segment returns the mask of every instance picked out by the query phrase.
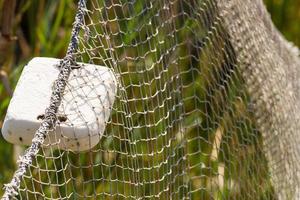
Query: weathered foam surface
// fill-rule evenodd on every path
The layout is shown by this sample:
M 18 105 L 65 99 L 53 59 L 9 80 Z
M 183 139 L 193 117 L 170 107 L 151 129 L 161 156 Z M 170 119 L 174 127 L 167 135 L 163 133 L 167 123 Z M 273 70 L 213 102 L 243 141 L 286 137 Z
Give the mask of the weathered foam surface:
M 73 69 L 70 75 L 59 111 L 59 116 L 66 116 L 66 121 L 62 120 L 56 127 L 55 131 L 51 131 L 45 141 L 44 146 L 71 150 L 76 151 L 82 151 L 90 149 L 98 143 L 104 132 L 106 123 L 108 121 L 117 90 L 117 83 L 114 74 L 109 68 L 90 64 L 79 63 L 81 67 L 78 69 Z M 18 144 L 30 145 L 33 137 L 41 122 L 38 116 L 44 114 L 46 108 L 49 104 L 54 81 L 58 78 L 59 69 L 57 66 L 59 59 L 47 58 L 34 58 L 24 68 L 7 111 L 7 114 L 3 124 L 2 133 L 5 139 L 11 143 Z

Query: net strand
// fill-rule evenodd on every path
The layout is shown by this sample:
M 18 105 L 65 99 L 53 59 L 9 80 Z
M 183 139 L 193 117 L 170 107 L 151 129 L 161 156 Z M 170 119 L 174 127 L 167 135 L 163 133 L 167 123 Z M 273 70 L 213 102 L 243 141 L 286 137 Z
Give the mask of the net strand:
M 66 55 L 59 64 L 60 71 L 57 79 L 54 85 L 49 107 L 45 111 L 45 116 L 40 126 L 36 132 L 32 141 L 31 147 L 27 148 L 23 156 L 20 156 L 17 162 L 18 164 L 18 168 L 14 174 L 10 183 L 4 185 L 5 189 L 5 192 L 2 198 L 4 200 L 14 199 L 13 198 L 18 195 L 18 191 L 20 187 L 21 180 L 36 157 L 41 148 L 46 136 L 50 130 L 54 128 L 57 121 L 57 112 L 62 100 L 62 96 L 66 87 L 68 79 L 70 75 L 72 69 L 71 67 L 75 65 L 75 59 L 74 54 L 76 51 L 79 42 L 78 37 L 80 30 L 84 23 L 84 17 L 86 10 L 86 0 L 78 0 L 78 7 L 73 26 L 70 43 L 69 44 Z
M 211 199 L 274 200 L 299 199 L 299 158 L 298 138 L 300 117 L 297 113 L 299 106 L 299 50 L 288 43 L 275 28 L 261 0 L 97 0 L 90 0 L 86 3 L 81 2 L 78 8 L 85 12 L 75 24 L 79 29 L 72 34 L 71 42 L 67 54 L 67 63 L 61 63 L 62 69 L 67 68 L 64 84 L 55 85 L 65 87 L 64 91 L 66 95 L 62 95 L 63 90 L 59 91 L 61 102 L 51 112 L 66 115 L 68 119 L 65 123 L 55 123 L 55 115 L 48 114 L 55 126 L 46 128 L 56 128 L 52 138 L 39 136 L 45 141 L 30 158 L 30 162 L 26 159 L 22 162 L 27 169 L 18 180 L 18 187 L 7 187 L 21 199 L 189 199 Z M 105 99 L 110 97 L 111 90 L 107 89 L 107 94 L 99 95 L 98 89 L 110 81 L 102 80 L 101 66 L 109 68 L 114 72 L 119 84 L 114 104 L 105 105 Z M 64 145 L 59 138 L 80 140 L 87 131 L 89 150 L 81 152 L 60 149 Z M 88 63 L 97 66 L 91 74 L 86 75 L 83 69 L 78 73 L 68 68 L 75 62 Z M 100 102 L 99 107 L 109 107 L 110 113 L 95 113 L 94 101 Z M 98 123 L 91 127 L 91 120 L 85 116 L 88 110 L 93 111 Z M 68 135 L 60 125 L 68 125 L 73 131 L 72 136 Z M 71 123 L 71 119 L 79 119 L 81 132 L 76 130 L 78 126 Z M 102 124 L 98 121 L 108 114 L 110 118 Z M 74 105 L 72 112 L 68 112 L 70 105 Z M 86 110 L 79 110 L 83 105 Z

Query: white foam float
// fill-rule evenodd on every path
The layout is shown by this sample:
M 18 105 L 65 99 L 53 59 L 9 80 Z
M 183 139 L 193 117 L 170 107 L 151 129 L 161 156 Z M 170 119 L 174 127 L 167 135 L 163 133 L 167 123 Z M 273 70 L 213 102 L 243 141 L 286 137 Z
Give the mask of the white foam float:
M 80 67 L 72 70 L 64 93 L 63 98 L 58 114 L 58 123 L 55 130 L 49 132 L 49 136 L 45 140 L 44 146 L 59 148 L 66 150 L 81 151 L 89 150 L 99 143 L 105 129 L 106 124 L 109 119 L 112 107 L 117 90 L 117 82 L 114 74 L 109 68 L 92 64 L 78 63 Z M 36 131 L 39 127 L 46 108 L 49 104 L 54 82 L 58 78 L 59 69 L 57 66 L 60 60 L 52 58 L 42 58 L 38 57 L 31 60 L 23 70 L 8 108 L 2 130 L 3 137 L 9 142 L 16 144 L 30 145 Z

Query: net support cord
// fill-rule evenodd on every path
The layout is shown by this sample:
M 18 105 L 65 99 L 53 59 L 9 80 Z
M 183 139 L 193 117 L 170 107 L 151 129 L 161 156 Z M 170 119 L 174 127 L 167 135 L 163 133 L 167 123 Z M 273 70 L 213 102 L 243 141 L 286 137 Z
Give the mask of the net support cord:
M 75 60 L 74 54 L 78 45 L 78 38 L 81 27 L 84 22 L 84 17 L 86 10 L 86 0 L 78 0 L 78 7 L 73 26 L 70 43 L 69 44 L 66 55 L 59 64 L 60 70 L 57 80 L 55 82 L 50 101 L 50 105 L 45 111 L 45 117 L 41 124 L 39 128 L 36 132 L 31 145 L 25 152 L 24 155 L 19 157 L 18 164 L 18 168 L 15 173 L 10 183 L 4 185 L 5 192 L 1 200 L 6 200 L 11 199 L 18 195 L 18 190 L 20 186 L 22 177 L 24 176 L 28 168 L 38 153 L 44 141 L 46 136 L 50 130 L 54 128 L 57 120 L 57 112 L 60 105 L 65 88 L 71 71 L 71 67 Z

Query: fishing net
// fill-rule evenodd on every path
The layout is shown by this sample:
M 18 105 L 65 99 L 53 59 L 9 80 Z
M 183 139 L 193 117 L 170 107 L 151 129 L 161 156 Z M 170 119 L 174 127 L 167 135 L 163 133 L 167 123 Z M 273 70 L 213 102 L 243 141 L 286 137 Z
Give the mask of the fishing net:
M 54 88 L 49 108 L 31 146 L 20 159 L 19 167 L 11 183 L 7 184 L 4 198 L 31 199 L 243 199 L 300 199 L 300 151 L 298 134 L 300 129 L 299 117 L 300 99 L 300 62 L 298 49 L 286 41 L 274 27 L 261 0 L 147 0 L 143 1 L 127 0 L 80 0 L 69 48 L 66 56 L 59 64 L 61 71 Z M 91 93 L 98 88 L 79 74 L 73 73 L 73 63 L 88 63 L 108 67 L 114 72 L 118 86 L 114 103 L 110 107 L 111 113 L 106 122 L 104 134 L 98 134 L 99 140 L 85 152 L 59 148 L 60 140 L 48 142 L 47 145 L 42 145 L 45 135 L 58 133 L 63 122 L 59 123 L 57 113 L 64 114 L 63 104 L 65 91 L 85 99 L 85 104 L 88 108 L 97 97 L 79 90 L 86 85 L 91 85 Z M 70 80 L 78 83 L 77 87 L 68 87 Z

